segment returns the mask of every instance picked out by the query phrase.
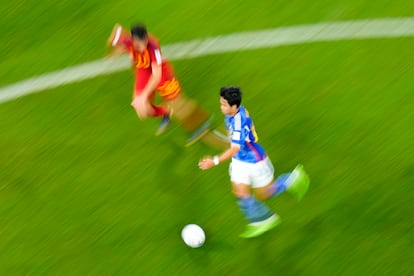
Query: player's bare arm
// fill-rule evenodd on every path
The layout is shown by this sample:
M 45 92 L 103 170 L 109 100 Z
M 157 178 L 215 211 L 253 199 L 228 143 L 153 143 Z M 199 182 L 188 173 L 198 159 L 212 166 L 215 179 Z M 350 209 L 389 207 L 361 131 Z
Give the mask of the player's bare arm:
M 161 65 L 156 63 L 157 62 L 152 62 L 151 66 L 152 70 L 152 74 L 147 84 L 142 92 L 142 95 L 146 97 L 147 97 L 152 93 L 155 91 L 161 80 L 162 74 L 162 67 Z
M 205 157 L 201 160 L 200 160 L 198 164 L 200 169 L 205 170 L 209 169 L 225 161 L 230 159 L 238 153 L 240 149 L 240 145 L 232 143 L 230 148 L 221 154 L 221 155 L 213 157 Z
M 107 47 L 109 50 L 107 54 L 105 55 L 108 57 L 115 57 L 129 52 L 127 47 L 122 43 L 120 43 L 121 37 L 128 37 L 130 36 L 127 30 L 124 29 L 121 25 L 117 23 L 114 27 L 111 33 L 107 40 Z
M 131 104 L 136 110 L 140 118 L 143 119 L 147 117 L 148 115 L 148 111 L 151 110 L 151 105 L 149 99 L 150 94 L 153 93 L 156 89 L 161 80 L 162 72 L 162 67 L 154 62 L 153 64 L 152 62 L 152 74 L 148 82 L 142 92 L 135 96 Z

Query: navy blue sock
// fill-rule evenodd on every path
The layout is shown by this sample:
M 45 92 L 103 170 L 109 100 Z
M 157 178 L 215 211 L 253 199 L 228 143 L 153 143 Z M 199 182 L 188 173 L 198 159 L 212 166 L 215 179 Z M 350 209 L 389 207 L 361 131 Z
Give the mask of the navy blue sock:
M 249 223 L 251 223 L 265 220 L 273 215 L 273 212 L 263 203 L 257 200 L 254 197 L 250 196 L 249 197 L 243 198 L 239 198 L 238 197 L 237 202 L 242 212 Z

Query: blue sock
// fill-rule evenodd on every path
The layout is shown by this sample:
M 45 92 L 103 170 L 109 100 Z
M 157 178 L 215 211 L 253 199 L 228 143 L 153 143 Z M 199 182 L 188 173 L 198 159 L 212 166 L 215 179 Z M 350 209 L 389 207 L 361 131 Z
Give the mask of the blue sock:
M 246 198 L 239 198 L 238 197 L 237 202 L 242 212 L 249 223 L 251 223 L 265 220 L 273 215 L 273 212 L 263 203 L 257 200 L 254 197 L 250 196 Z
M 279 175 L 272 185 L 270 187 L 271 193 L 271 197 L 277 196 L 284 192 L 288 187 L 287 182 L 287 180 L 290 175 L 290 173 L 285 173 L 287 174 L 283 174 Z

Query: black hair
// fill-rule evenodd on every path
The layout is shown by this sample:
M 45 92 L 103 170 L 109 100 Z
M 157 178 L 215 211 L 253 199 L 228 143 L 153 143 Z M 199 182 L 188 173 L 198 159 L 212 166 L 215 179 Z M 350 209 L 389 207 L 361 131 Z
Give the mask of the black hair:
M 220 90 L 220 96 L 226 100 L 229 104 L 231 106 L 235 105 L 238 107 L 240 106 L 242 99 L 242 93 L 240 88 L 235 86 L 225 86 L 227 87 L 222 87 Z
M 147 38 L 148 37 L 148 33 L 145 25 L 141 24 L 138 24 L 131 27 L 131 35 L 133 38 L 137 38 L 141 40 L 143 40 Z

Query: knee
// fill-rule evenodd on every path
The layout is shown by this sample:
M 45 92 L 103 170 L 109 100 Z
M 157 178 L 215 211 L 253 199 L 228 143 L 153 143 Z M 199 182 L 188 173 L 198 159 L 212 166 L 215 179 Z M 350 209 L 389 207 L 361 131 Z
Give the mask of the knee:
M 147 118 L 149 115 L 150 117 L 150 107 L 148 103 L 147 102 L 143 102 L 138 100 L 134 100 L 131 104 L 131 105 L 134 109 L 136 112 L 136 113 L 141 120 Z
M 137 115 L 141 120 L 145 119 L 148 115 L 139 108 L 138 107 L 133 105 L 134 110 L 135 110 Z
M 262 201 L 268 199 L 270 197 L 268 193 L 265 191 L 264 191 L 258 190 L 260 191 L 255 191 L 255 196 L 257 199 Z
M 249 195 L 243 192 L 241 192 L 237 190 L 232 189 L 234 190 L 232 191 L 234 196 L 237 198 L 244 198 L 248 196 Z
M 272 196 L 271 189 L 271 183 L 263 187 L 257 188 L 254 189 L 254 193 L 256 198 L 260 200 L 264 200 L 268 199 Z
M 248 185 L 240 184 L 233 184 L 233 188 L 232 191 L 235 197 L 240 198 L 244 198 L 250 196 L 250 187 Z

